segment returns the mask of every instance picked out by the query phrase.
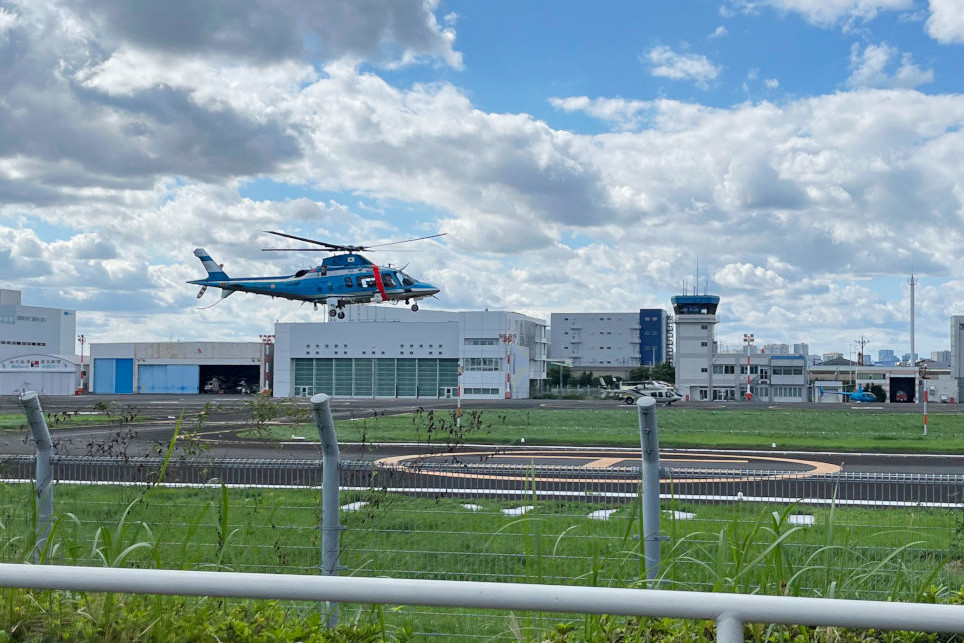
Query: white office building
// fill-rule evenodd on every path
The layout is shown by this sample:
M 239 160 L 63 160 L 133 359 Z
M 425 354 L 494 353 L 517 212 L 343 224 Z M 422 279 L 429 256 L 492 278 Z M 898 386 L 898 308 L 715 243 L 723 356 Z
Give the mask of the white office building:
M 544 379 L 547 355 L 546 326 L 543 320 L 505 311 L 473 311 L 467 312 L 411 311 L 382 307 L 366 307 L 359 311 L 352 311 L 347 321 L 277 324 L 275 328 L 274 395 L 281 397 L 309 397 L 320 392 L 339 397 L 428 398 L 455 398 L 461 392 L 464 399 L 528 398 L 530 381 Z
M 29 391 L 50 395 L 71 395 L 80 387 L 80 372 L 79 359 L 74 353 L 76 326 L 76 311 L 30 306 L 22 306 L 21 291 L 0 289 L 0 394 L 14 394 Z
M 629 371 L 642 365 L 651 366 L 673 360 L 673 337 L 671 321 L 666 311 L 659 309 L 641 309 L 634 312 L 570 313 L 551 313 L 550 318 L 550 335 L 549 354 L 551 359 L 564 361 L 576 371 L 590 371 L 597 375 L 607 374 L 625 377 Z

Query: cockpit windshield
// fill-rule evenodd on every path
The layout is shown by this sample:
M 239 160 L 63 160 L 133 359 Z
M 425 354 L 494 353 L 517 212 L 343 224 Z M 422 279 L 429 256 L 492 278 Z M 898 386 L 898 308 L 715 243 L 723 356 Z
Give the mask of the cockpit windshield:
M 400 271 L 397 273 L 401 281 L 402 285 L 407 287 L 414 286 L 417 282 L 405 273 Z

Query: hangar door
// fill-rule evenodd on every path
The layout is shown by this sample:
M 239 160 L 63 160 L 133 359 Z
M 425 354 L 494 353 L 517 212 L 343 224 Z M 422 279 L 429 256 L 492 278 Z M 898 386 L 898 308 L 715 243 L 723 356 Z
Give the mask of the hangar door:
M 94 358 L 93 394 L 133 394 L 133 358 L 118 359 Z
M 199 366 L 195 364 L 184 365 L 162 364 L 155 365 L 139 365 L 138 370 L 138 393 L 161 394 L 197 394 L 199 390 Z
M 915 377 L 894 377 L 892 376 L 890 380 L 890 402 L 895 403 L 913 403 L 917 400 L 915 394 L 916 382 Z

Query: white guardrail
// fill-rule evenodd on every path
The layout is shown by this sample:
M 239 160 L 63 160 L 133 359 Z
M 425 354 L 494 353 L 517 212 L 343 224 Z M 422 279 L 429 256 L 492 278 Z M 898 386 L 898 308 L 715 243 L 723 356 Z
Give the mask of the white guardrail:
M 964 606 L 677 591 L 477 582 L 272 574 L 11 564 L 0 564 L 0 586 L 18 588 L 312 601 L 429 606 L 696 619 L 716 620 L 718 642 L 735 643 L 743 642 L 743 624 L 749 622 L 951 633 L 964 633 Z

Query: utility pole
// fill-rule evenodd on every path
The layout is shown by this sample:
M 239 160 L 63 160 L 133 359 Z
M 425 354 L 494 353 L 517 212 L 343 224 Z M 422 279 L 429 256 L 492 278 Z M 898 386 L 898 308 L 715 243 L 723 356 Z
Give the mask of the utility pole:
M 854 342 L 859 346 L 857 357 L 857 365 L 854 371 L 854 390 L 856 391 L 861 390 L 857 381 L 858 377 L 857 375 L 859 367 L 862 364 L 865 346 L 870 342 L 862 337 Z
M 918 283 L 912 272 L 908 284 L 910 288 L 910 366 L 916 366 L 917 358 L 915 351 L 915 288 Z

